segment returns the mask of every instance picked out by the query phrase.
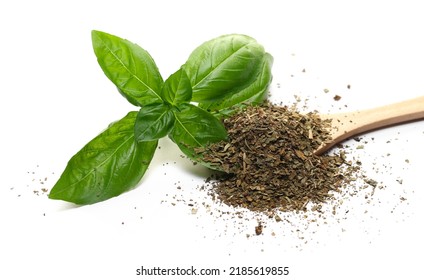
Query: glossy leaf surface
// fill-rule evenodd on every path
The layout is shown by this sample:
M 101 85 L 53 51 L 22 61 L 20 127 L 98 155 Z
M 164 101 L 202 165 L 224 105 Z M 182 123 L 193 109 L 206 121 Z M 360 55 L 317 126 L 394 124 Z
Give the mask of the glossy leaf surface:
M 238 89 L 234 92 L 224 95 L 220 101 L 204 103 L 199 104 L 199 107 L 218 114 L 225 111 L 227 115 L 231 111 L 233 111 L 239 107 L 248 104 L 260 104 L 267 96 L 267 91 L 272 79 L 272 75 L 271 71 L 273 60 L 272 56 L 266 52 L 263 57 L 261 62 L 258 66 L 255 75 L 248 81 L 246 81 L 245 87 Z
M 175 122 L 174 127 L 170 133 L 170 138 L 180 146 L 183 145 L 191 147 L 199 147 L 225 139 L 228 136 L 225 128 L 221 122 L 211 114 L 202 109 L 190 104 L 182 104 L 177 110 L 173 110 L 175 117 Z
M 183 66 L 191 82 L 193 89 L 193 95 L 192 100 L 198 102 L 216 102 L 231 92 L 237 91 L 237 89 L 245 87 L 247 82 L 252 80 L 256 73 L 265 53 L 263 47 L 252 38 L 246 35 L 232 34 L 219 37 L 204 43 L 197 48 L 192 52 L 184 66 Z
M 149 141 L 159 139 L 167 135 L 171 130 L 174 124 L 175 120 L 174 114 L 171 110 L 171 106 L 163 103 L 164 104 L 152 104 L 141 108 L 138 114 L 134 129 L 136 141 Z
M 181 67 L 178 71 L 173 74 L 166 80 L 162 90 L 162 95 L 165 101 L 173 105 L 176 105 L 190 102 L 192 97 L 192 90 L 190 81 L 187 75 Z
M 162 102 L 160 92 L 163 84 L 163 80 L 153 59 L 148 52 L 139 46 L 127 40 L 99 31 L 92 31 L 92 40 L 93 48 L 99 64 L 107 77 L 117 86 L 120 93 L 129 101 L 136 106 L 145 105 Z
M 49 194 L 49 198 L 63 200 L 82 205 L 96 203 L 111 198 L 129 190 L 136 186 L 146 171 L 151 161 L 157 146 L 157 141 L 142 142 L 138 143 L 134 140 L 134 123 L 138 112 L 131 112 L 122 119 L 112 124 L 103 132 L 93 139 L 71 158 L 61 176 Z

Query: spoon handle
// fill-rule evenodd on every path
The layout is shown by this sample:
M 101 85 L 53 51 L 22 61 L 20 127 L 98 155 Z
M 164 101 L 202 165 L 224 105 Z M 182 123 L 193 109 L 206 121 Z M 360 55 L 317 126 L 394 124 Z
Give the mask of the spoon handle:
M 404 101 L 371 109 L 331 115 L 321 116 L 321 118 L 328 119 L 332 119 L 332 130 L 331 132 L 332 138 L 331 142 L 324 145 L 317 150 L 315 154 L 321 154 L 336 144 L 350 137 L 373 130 L 385 127 L 415 120 L 424 119 L 424 96 Z

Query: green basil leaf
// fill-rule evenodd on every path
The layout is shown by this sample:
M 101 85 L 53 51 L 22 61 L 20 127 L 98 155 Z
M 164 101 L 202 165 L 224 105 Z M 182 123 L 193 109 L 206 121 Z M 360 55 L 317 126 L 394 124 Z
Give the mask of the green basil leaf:
M 139 46 L 127 40 L 99 31 L 92 31 L 92 44 L 99 64 L 107 77 L 117 86 L 119 91 L 128 101 L 137 106 L 163 102 L 161 101 L 160 92 L 163 84 L 163 80 L 153 59 L 148 52 Z
M 192 101 L 201 102 L 208 102 L 217 101 L 228 93 L 233 92 L 239 88 L 244 88 L 246 83 L 255 75 L 265 53 L 264 48 L 252 38 L 248 36 L 236 34 L 225 35 L 206 42 L 201 45 L 192 52 L 184 66 L 183 66 L 191 82 L 193 89 Z
M 103 132 L 93 139 L 76 154 L 70 160 L 61 176 L 50 192 L 49 198 L 63 200 L 83 205 L 96 203 L 116 196 L 136 186 L 146 171 L 151 161 L 157 146 L 158 141 L 143 142 L 137 143 L 134 139 L 134 123 L 138 112 L 131 112 L 122 119 L 112 124 Z
M 272 69 L 273 57 L 267 53 L 263 57 L 261 63 L 258 67 L 255 75 L 251 77 L 251 79 L 246 81 L 246 86 L 241 89 L 223 96 L 221 100 L 214 102 L 202 103 L 198 106 L 213 113 L 216 117 L 220 114 L 227 115 L 234 111 L 241 106 L 244 106 L 248 104 L 260 104 L 267 96 L 267 91 L 272 79 L 271 67 Z
M 134 130 L 136 141 L 149 141 L 159 139 L 167 135 L 171 130 L 175 122 L 175 118 L 173 113 L 168 104 L 163 103 L 161 104 L 153 104 L 142 107 L 138 113 L 135 125 Z
M 177 105 L 190 102 L 192 95 L 192 89 L 190 81 L 185 71 L 181 67 L 178 71 L 173 74 L 166 80 L 161 92 L 164 100 L 173 105 Z
M 190 104 L 181 104 L 176 111 L 174 106 L 173 112 L 175 116 L 175 123 L 173 128 L 169 135 L 172 140 L 179 145 L 184 145 L 192 147 L 200 147 L 215 142 L 226 139 L 227 135 L 226 129 L 220 121 L 211 114 L 202 109 Z

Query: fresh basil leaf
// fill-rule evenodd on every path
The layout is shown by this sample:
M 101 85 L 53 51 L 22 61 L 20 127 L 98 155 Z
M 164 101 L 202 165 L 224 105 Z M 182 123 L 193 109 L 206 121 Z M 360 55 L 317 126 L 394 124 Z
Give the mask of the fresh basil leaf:
M 163 102 L 161 101 L 160 92 L 163 84 L 163 80 L 153 59 L 148 52 L 139 46 L 129 41 L 107 33 L 92 30 L 92 44 L 99 64 L 107 77 L 117 86 L 119 91 L 128 101 L 137 106 Z
M 202 109 L 190 104 L 181 104 L 176 111 L 174 106 L 173 112 L 175 116 L 175 123 L 173 128 L 169 135 L 172 140 L 180 146 L 183 145 L 191 147 L 200 147 L 215 142 L 226 139 L 227 135 L 226 129 L 220 121 L 211 114 Z
M 83 205 L 96 203 L 116 196 L 136 186 L 146 171 L 151 161 L 157 146 L 158 140 L 138 143 L 134 140 L 134 123 L 138 112 L 131 112 L 122 119 L 112 124 L 103 132 L 93 139 L 76 154 L 70 160 L 61 176 L 50 192 L 49 198 L 63 200 Z
M 192 95 L 192 89 L 190 81 L 185 71 L 181 68 L 169 77 L 165 82 L 161 93 L 165 101 L 173 105 L 176 105 L 190 102 Z
M 175 117 L 168 104 L 163 103 L 161 104 L 153 104 L 142 107 L 138 113 L 134 129 L 136 141 L 149 141 L 159 139 L 167 135 L 171 130 L 173 126 L 175 121 Z
M 261 62 L 265 53 L 264 48 L 252 38 L 248 36 L 236 34 L 225 35 L 206 42 L 201 45 L 192 52 L 184 66 L 183 66 L 191 82 L 193 88 L 192 101 L 199 102 L 208 102 L 217 101 L 228 93 L 237 91 L 236 89 L 245 87 L 247 81 L 251 80 L 252 76 L 256 75 L 257 69 Z
M 246 81 L 246 86 L 241 89 L 223 96 L 221 100 L 214 102 L 199 103 L 199 107 L 209 111 L 214 112 L 215 116 L 222 114 L 223 115 L 227 115 L 236 110 L 238 107 L 250 104 L 260 104 L 267 96 L 267 91 L 272 79 L 272 75 L 271 70 L 273 61 L 273 57 L 269 54 L 265 53 L 260 65 L 258 65 L 256 73 L 251 79 Z

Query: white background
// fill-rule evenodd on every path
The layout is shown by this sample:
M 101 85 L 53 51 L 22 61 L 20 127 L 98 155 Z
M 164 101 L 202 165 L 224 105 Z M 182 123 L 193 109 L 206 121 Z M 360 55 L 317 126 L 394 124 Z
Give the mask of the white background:
M 307 110 L 317 109 L 325 113 L 369 108 L 424 95 L 424 61 L 422 33 L 424 22 L 420 1 L 184 1 L 76 1 L 3 1 L 0 5 L 0 129 L 0 175 L 0 279 L 143 279 L 135 273 L 140 266 L 171 268 L 177 267 L 220 268 L 228 274 L 230 266 L 290 266 L 290 275 L 277 279 L 385 279 L 422 279 L 423 211 L 424 122 L 416 122 L 371 133 L 363 137 L 364 149 L 356 149 L 357 143 L 349 140 L 349 154 L 363 162 L 363 171 L 386 188 L 376 190 L 370 202 L 363 193 L 345 201 L 338 215 L 308 227 L 304 217 L 294 216 L 291 223 L 267 221 L 262 236 L 254 236 L 255 217 L 246 212 L 241 220 L 230 214 L 221 216 L 218 211 L 226 208 L 208 200 L 208 196 L 198 188 L 209 173 L 201 167 L 191 165 L 168 140 L 163 141 L 149 169 L 138 188 L 119 197 L 95 205 L 79 207 L 60 201 L 49 200 L 41 188 L 51 189 L 70 157 L 111 122 L 136 109 L 120 96 L 97 64 L 91 45 L 90 30 L 97 29 L 128 39 L 140 45 L 153 56 L 164 78 L 176 71 L 196 46 L 219 35 L 230 33 L 243 33 L 256 38 L 274 57 L 272 96 L 274 101 L 291 104 L 295 94 L 309 100 Z M 203 277 L 213 279 L 239 278 L 233 276 Z M 331 98 L 337 94 L 343 97 L 338 103 Z M 205 201 L 210 205 L 210 209 L 201 205 Z M 263 275 L 254 279 L 269 279 Z

